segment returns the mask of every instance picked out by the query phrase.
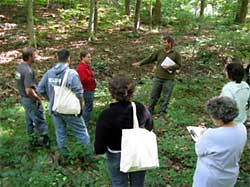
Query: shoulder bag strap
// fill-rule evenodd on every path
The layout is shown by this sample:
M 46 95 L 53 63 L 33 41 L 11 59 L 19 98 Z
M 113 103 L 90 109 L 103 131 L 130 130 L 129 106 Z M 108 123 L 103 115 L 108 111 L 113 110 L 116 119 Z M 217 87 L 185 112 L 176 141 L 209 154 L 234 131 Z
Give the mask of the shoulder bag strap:
M 64 76 L 61 86 L 62 87 L 66 87 L 66 85 L 68 74 L 70 70 L 71 69 L 67 68 L 65 73 Z
M 134 102 L 131 102 L 131 103 L 133 110 L 133 128 L 139 128 L 139 125 L 136 111 L 136 106 Z
M 66 84 L 69 71 L 69 67 L 68 69 L 66 69 L 63 79 L 62 83 L 59 89 L 58 100 L 61 100 L 62 93 L 64 89 L 62 88 L 66 87 Z

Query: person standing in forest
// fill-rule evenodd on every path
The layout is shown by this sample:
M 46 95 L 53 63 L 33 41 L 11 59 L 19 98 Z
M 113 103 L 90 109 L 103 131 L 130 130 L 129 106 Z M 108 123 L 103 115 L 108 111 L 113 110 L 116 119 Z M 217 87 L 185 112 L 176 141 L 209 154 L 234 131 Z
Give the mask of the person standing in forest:
M 112 183 L 111 187 L 123 187 L 127 186 L 136 187 L 143 187 L 146 173 L 146 171 L 140 171 L 124 173 L 125 172 L 120 171 L 121 147 L 122 135 L 122 129 L 129 129 L 133 128 L 133 108 L 131 103 L 132 99 L 135 89 L 135 85 L 132 78 L 125 74 L 119 74 L 114 76 L 109 82 L 109 91 L 114 101 L 110 104 L 108 108 L 101 112 L 96 123 L 95 140 L 94 146 L 96 154 L 106 154 L 107 160 L 106 160 L 108 169 L 111 179 Z M 150 113 L 146 107 L 142 104 L 138 102 L 135 102 L 136 108 L 136 112 L 138 119 L 139 127 L 144 128 L 150 131 L 153 129 L 153 121 Z
M 45 121 L 45 116 L 43 107 L 40 98 L 37 94 L 36 89 L 36 80 L 35 75 L 31 67 L 31 66 L 35 61 L 35 49 L 31 48 L 23 48 L 22 54 L 23 62 L 17 66 L 16 72 L 16 76 L 15 76 L 20 96 L 21 96 L 20 101 L 25 110 L 26 126 L 26 130 L 29 137 L 29 145 L 31 148 L 37 146 L 42 146 L 38 141 L 38 136 L 36 135 L 35 128 L 42 137 L 43 139 L 41 144 L 47 148 L 50 148 L 50 142 L 48 134 L 48 127 Z
M 234 58 L 232 63 L 227 64 L 226 68 L 227 76 L 229 80 L 229 82 L 224 85 L 221 92 L 221 96 L 226 96 L 231 98 L 235 100 L 237 104 L 237 106 L 239 110 L 239 114 L 235 119 L 236 122 L 240 122 L 244 124 L 246 122 L 247 118 L 247 111 L 246 109 L 248 104 L 248 100 L 250 96 L 250 88 L 248 84 L 244 81 L 243 80 L 245 71 L 243 66 L 240 62 L 239 60 L 235 59 Z
M 93 109 L 94 93 L 96 87 L 96 83 L 92 70 L 90 66 L 91 62 L 91 54 L 88 52 L 81 52 L 80 55 L 80 60 L 81 60 L 77 68 L 77 70 L 82 86 L 84 91 L 83 95 L 84 97 L 84 101 L 83 116 L 85 123 L 88 123 L 89 122 L 91 113 Z
M 66 159 L 69 157 L 69 152 L 66 145 L 67 139 L 67 135 L 68 127 L 76 138 L 79 144 L 84 147 L 85 145 L 89 146 L 90 142 L 90 139 L 87 128 L 82 117 L 81 112 L 79 115 L 69 114 L 65 114 L 53 111 L 53 107 L 55 96 L 54 86 L 61 86 L 65 74 L 67 70 L 68 72 L 66 83 L 66 87 L 72 91 L 76 96 L 79 100 L 80 105 L 82 111 L 83 95 L 83 91 L 77 72 L 74 70 L 69 68 L 69 64 L 71 63 L 69 50 L 62 49 L 57 53 L 59 62 L 45 73 L 42 79 L 39 83 L 38 88 L 38 93 L 48 98 L 49 100 L 49 109 L 53 122 L 55 129 L 57 145 L 62 156 Z
M 152 90 L 151 93 L 148 106 L 149 111 L 150 111 L 153 115 L 155 106 L 160 97 L 160 96 L 162 92 L 163 97 L 163 101 L 161 105 L 160 112 L 160 116 L 164 117 L 167 112 L 167 109 L 170 98 L 171 97 L 174 86 L 174 80 L 176 72 L 176 70 L 180 68 L 181 66 L 181 57 L 179 53 L 173 48 L 175 43 L 175 41 L 171 36 L 167 34 L 163 36 L 163 48 L 158 50 L 153 53 L 147 58 L 139 62 L 138 62 L 131 64 L 136 67 L 151 63 L 156 62 L 156 68 L 153 80 Z

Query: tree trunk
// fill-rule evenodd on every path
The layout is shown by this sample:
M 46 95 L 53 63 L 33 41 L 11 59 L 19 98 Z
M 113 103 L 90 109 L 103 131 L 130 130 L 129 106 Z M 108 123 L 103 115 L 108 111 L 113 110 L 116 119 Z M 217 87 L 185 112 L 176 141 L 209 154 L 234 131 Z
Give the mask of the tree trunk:
M 90 0 L 90 13 L 89 24 L 88 28 L 89 36 L 89 41 L 90 41 L 94 40 L 95 36 L 95 32 L 97 28 L 97 14 L 96 16 L 97 12 L 97 0 Z
M 150 24 L 149 22 L 150 26 L 150 32 L 153 28 L 153 2 L 152 1 L 154 0 L 150 0 L 149 10 Z
M 96 32 L 97 31 L 98 21 L 98 0 L 95 0 L 94 14 L 94 31 Z
M 128 18 L 130 15 L 130 0 L 125 0 L 125 14 Z
M 137 33 L 140 26 L 140 9 L 142 0 L 136 0 L 136 7 L 135 12 L 134 27 L 134 32 Z
M 35 35 L 34 26 L 33 11 L 33 0 L 28 0 L 27 4 L 28 12 L 27 21 L 27 25 L 29 40 L 29 46 L 31 46 L 37 48 L 36 40 Z
M 200 17 L 203 17 L 204 16 L 204 12 L 206 5 L 206 0 L 200 0 Z
M 156 0 L 154 12 L 154 21 L 157 26 L 160 26 L 161 22 L 161 0 Z
M 245 22 L 248 9 L 249 0 L 238 0 L 238 6 L 239 8 L 237 10 L 235 19 L 235 23 L 243 23 Z

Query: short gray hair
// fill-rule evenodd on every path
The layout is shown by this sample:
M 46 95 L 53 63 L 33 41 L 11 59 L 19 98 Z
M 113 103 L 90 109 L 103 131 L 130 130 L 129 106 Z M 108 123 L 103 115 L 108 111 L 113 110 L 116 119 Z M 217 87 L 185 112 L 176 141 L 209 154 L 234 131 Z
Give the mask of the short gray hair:
M 238 108 L 236 102 L 232 99 L 228 97 L 222 96 L 218 96 L 220 97 L 216 97 L 209 100 L 206 105 L 206 111 L 210 114 L 212 118 L 219 120 L 222 120 L 225 124 L 230 122 L 234 120 L 238 115 L 239 113 Z

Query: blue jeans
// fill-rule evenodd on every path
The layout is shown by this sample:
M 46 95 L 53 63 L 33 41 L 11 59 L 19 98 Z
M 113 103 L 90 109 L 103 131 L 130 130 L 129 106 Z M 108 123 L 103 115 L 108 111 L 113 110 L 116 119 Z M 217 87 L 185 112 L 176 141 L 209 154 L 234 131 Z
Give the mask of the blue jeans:
M 85 104 L 84 102 L 83 114 L 83 118 L 86 123 L 90 120 L 90 116 L 93 109 L 94 92 L 94 90 L 91 90 L 89 91 L 84 91 L 84 100 Z
M 21 103 L 25 110 L 26 126 L 26 130 L 28 135 L 34 134 L 35 128 L 39 134 L 48 134 L 48 127 L 45 121 L 45 116 L 43 106 L 41 105 L 38 107 L 36 104 L 35 100 L 32 99 L 27 97 L 21 97 Z
M 67 126 L 69 127 L 73 134 L 76 138 L 79 144 L 89 144 L 90 142 L 90 140 L 87 128 L 82 117 L 78 117 L 74 115 L 68 115 L 51 112 L 53 113 L 51 114 L 55 129 L 57 144 L 58 147 L 62 154 L 63 153 L 64 153 L 66 149 L 66 146 L 65 146 L 67 139 Z
M 130 182 L 130 186 L 133 187 L 142 187 L 144 186 L 144 182 L 146 171 L 133 172 L 129 173 L 124 173 L 120 171 L 120 157 L 121 157 L 120 153 L 111 153 L 107 151 L 107 164 L 108 168 L 112 183 L 112 187 L 128 187 L 128 183 Z

